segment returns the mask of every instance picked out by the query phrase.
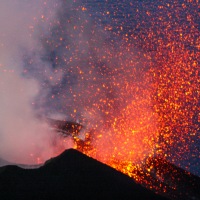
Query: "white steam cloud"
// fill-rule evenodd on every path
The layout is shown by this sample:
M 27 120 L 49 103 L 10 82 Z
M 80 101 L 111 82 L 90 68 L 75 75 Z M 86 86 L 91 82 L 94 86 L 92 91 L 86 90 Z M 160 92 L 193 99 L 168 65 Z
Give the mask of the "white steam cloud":
M 48 31 L 48 23 L 44 24 L 40 24 L 44 14 L 49 22 L 55 17 L 54 12 L 59 4 L 55 1 L 48 1 L 36 0 L 32 1 L 22 0 L 2 0 L 0 3 L 0 157 L 13 162 L 24 163 L 36 163 L 36 158 L 44 160 L 48 158 L 56 152 L 54 145 L 60 139 L 56 138 L 54 133 L 48 129 L 48 125 L 42 122 L 36 117 L 38 113 L 34 107 L 35 99 L 41 91 L 41 86 L 38 80 L 31 78 L 24 77 L 24 53 L 31 54 L 31 52 L 36 52 L 40 53 L 43 51 L 40 44 L 40 38 L 41 30 L 37 27 L 42 26 L 43 34 Z M 44 67 L 38 65 L 37 68 Z

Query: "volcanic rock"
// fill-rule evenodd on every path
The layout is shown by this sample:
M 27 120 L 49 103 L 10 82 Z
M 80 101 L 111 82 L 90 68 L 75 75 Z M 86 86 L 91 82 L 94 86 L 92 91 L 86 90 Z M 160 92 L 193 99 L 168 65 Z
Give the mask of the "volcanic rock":
M 67 150 L 57 157 L 47 161 L 44 165 L 37 169 L 24 169 L 17 166 L 8 166 L 0 167 L 0 199 L 6 200 L 9 199 L 15 200 L 16 199 L 33 199 L 37 200 L 50 199 L 56 199 L 60 200 L 64 199 L 68 200 L 69 199 L 109 199 L 142 200 L 165 200 L 166 198 L 160 196 L 136 183 L 132 179 L 110 167 L 95 160 L 83 154 L 76 150 L 70 149 Z
M 143 168 L 143 169 L 142 173 L 147 183 L 151 183 L 151 187 L 153 184 L 153 190 L 162 195 L 174 200 L 200 200 L 200 177 L 196 176 L 185 170 L 171 163 L 165 159 L 160 157 L 155 157 L 153 158 L 149 158 L 146 163 L 146 164 Z M 148 187 L 148 184 L 144 185 L 146 187 Z M 148 171 L 147 169 L 152 169 Z M 137 175 L 140 176 L 140 174 Z

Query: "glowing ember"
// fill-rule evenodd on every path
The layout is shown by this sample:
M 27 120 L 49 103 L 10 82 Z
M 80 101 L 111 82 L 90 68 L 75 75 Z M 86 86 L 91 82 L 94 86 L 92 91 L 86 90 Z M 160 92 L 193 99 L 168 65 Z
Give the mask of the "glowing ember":
M 151 26 L 143 32 L 142 37 L 145 42 L 141 42 L 140 37 L 140 33 L 132 36 L 129 43 L 125 34 L 124 37 L 124 43 L 117 56 L 110 53 L 117 61 L 116 67 L 110 77 L 110 85 L 103 84 L 101 89 L 99 87 L 94 95 L 99 96 L 98 91 L 99 90 L 118 90 L 118 95 L 112 99 L 107 98 L 99 99 L 99 104 L 95 105 L 98 109 L 103 110 L 105 120 L 107 124 L 103 124 L 99 129 L 99 123 L 93 124 L 94 132 L 91 136 L 91 140 L 87 140 L 85 147 L 80 149 L 84 153 L 101 161 L 132 177 L 139 182 L 145 182 L 141 174 L 136 173 L 146 162 L 145 158 L 155 156 L 165 157 L 173 162 L 180 163 L 185 160 L 189 160 L 188 156 L 200 158 L 199 151 L 197 147 L 191 150 L 193 144 L 200 139 L 199 132 L 199 64 L 198 66 L 199 55 L 198 51 L 199 45 L 198 35 L 199 36 L 198 26 L 195 22 L 197 1 L 188 1 L 180 5 L 175 3 L 169 4 L 158 5 L 158 11 L 156 14 L 147 9 L 146 14 L 152 16 Z M 146 50 L 146 53 L 139 52 L 139 56 L 143 55 L 143 59 L 138 69 L 138 60 L 137 53 L 132 51 L 131 39 L 135 46 L 139 46 Z M 92 115 L 99 114 L 94 110 Z M 143 21 L 139 27 L 147 23 Z M 151 166 L 146 170 L 151 172 Z M 189 171 L 189 163 L 187 166 Z
M 79 54 L 80 49 L 68 59 L 55 57 L 55 64 L 59 63 L 60 58 L 69 68 L 69 76 L 76 75 L 77 83 L 76 87 L 69 87 L 65 98 L 66 100 L 70 94 L 73 100 L 71 114 L 72 118 L 80 117 L 84 127 L 81 131 L 82 136 L 73 136 L 76 148 L 86 154 L 101 161 L 132 177 L 137 181 L 143 183 L 147 182 L 142 173 L 151 171 L 153 167 L 149 164 L 147 169 L 143 169 L 146 163 L 146 159 L 158 156 L 178 163 L 189 159 L 188 156 L 200 158 L 198 148 L 191 149 L 194 142 L 199 139 L 199 108 L 198 104 L 199 94 L 199 68 L 198 64 L 199 56 L 198 50 L 199 46 L 199 33 L 196 22 L 197 8 L 198 1 L 184 1 L 184 3 L 167 3 L 163 2 L 150 6 L 144 3 L 141 7 L 134 7 L 134 3 L 129 4 L 136 14 L 133 19 L 131 13 L 127 14 L 129 21 L 136 20 L 137 24 L 128 33 L 124 30 L 126 25 L 122 23 L 119 27 L 116 23 L 116 18 L 112 19 L 112 24 L 106 24 L 104 29 L 112 32 L 113 37 L 123 37 L 116 51 L 115 45 L 116 39 L 111 40 L 109 45 L 107 44 L 93 46 L 93 42 L 98 42 L 92 36 L 96 33 L 91 30 L 91 41 L 86 41 L 81 37 L 79 42 L 87 46 L 92 46 L 95 55 L 98 62 L 88 53 L 88 67 L 81 67 L 82 61 L 75 61 L 78 55 L 83 57 L 84 50 Z M 78 29 L 83 34 L 88 31 L 83 29 L 88 23 L 87 19 L 74 25 L 69 33 L 72 40 Z M 54 42 L 48 39 L 45 44 L 50 48 Z M 64 42 L 63 36 L 58 33 L 59 43 Z M 110 16 L 112 12 L 106 11 L 102 16 Z M 80 7 L 83 12 L 87 11 L 87 7 Z M 65 28 L 58 26 L 58 30 L 60 29 L 64 32 Z M 67 51 L 71 46 L 66 46 Z M 62 47 L 60 43 L 57 47 Z M 70 79 L 67 84 L 71 84 Z M 150 183 L 148 187 L 153 187 Z M 117 12 L 112 14 L 115 16 Z

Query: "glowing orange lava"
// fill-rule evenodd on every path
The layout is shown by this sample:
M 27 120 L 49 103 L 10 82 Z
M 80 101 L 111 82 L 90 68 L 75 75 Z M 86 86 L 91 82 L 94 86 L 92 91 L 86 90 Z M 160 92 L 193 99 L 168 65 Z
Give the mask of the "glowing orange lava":
M 106 99 L 102 99 L 108 108 L 113 107 L 118 108 L 118 114 L 114 113 L 108 109 L 104 111 L 107 118 L 108 126 L 104 125 L 101 129 L 95 128 L 96 130 L 91 141 L 88 140 L 86 147 L 80 150 L 86 154 L 101 161 L 132 177 L 139 182 L 145 182 L 141 174 L 135 173 L 146 163 L 146 158 L 156 156 L 166 157 L 174 162 L 186 159 L 184 156 L 190 154 L 190 146 L 195 140 L 200 138 L 199 131 L 199 67 L 198 63 L 199 57 L 199 32 L 193 16 L 189 12 L 190 8 L 198 3 L 197 1 L 185 1 L 187 3 L 177 6 L 176 3 L 158 7 L 157 19 L 153 19 L 150 28 L 145 30 L 144 37 L 145 42 L 138 44 L 148 51 L 139 53 L 143 58 L 143 65 L 138 69 L 137 62 L 137 58 L 134 57 L 134 53 L 130 53 L 132 46 L 127 42 L 126 35 L 124 39 L 126 47 L 118 55 L 118 62 L 121 60 L 123 64 L 117 66 L 116 71 L 119 72 L 117 76 L 113 76 L 113 86 L 118 92 L 117 100 L 118 105 Z M 140 35 L 132 35 L 135 47 L 140 39 Z M 196 148 L 190 156 L 200 158 L 198 150 Z M 145 63 L 148 63 L 149 67 L 145 69 Z M 151 171 L 151 165 L 146 171 Z M 120 70 L 124 71 L 120 77 Z M 195 15 L 196 10 L 193 10 L 193 15 Z M 160 13 L 165 12 L 165 17 Z M 151 11 L 146 13 L 150 15 Z M 182 17 L 183 10 L 185 13 Z M 175 11 L 173 14 L 171 10 Z M 127 59 L 121 59 L 122 57 Z
M 184 155 L 190 154 L 190 149 L 191 145 L 195 140 L 200 138 L 199 131 L 199 81 L 199 35 L 198 24 L 195 23 L 197 14 L 198 1 L 187 0 L 181 4 L 176 1 L 171 3 L 167 3 L 161 2 L 156 5 L 156 12 L 149 11 L 149 6 L 144 4 L 144 8 L 136 8 L 136 19 L 141 18 L 138 14 L 146 9 L 145 16 L 150 21 L 140 20 L 136 27 L 132 27 L 133 31 L 123 34 L 123 24 L 119 27 L 114 27 L 106 25 L 105 30 L 120 30 L 113 35 L 120 35 L 123 39 L 118 46 L 118 50 L 114 50 L 112 43 L 101 49 L 96 48 L 96 53 L 100 55 L 99 58 L 102 63 L 106 60 L 107 64 L 113 66 L 107 71 L 103 65 L 101 69 L 97 74 L 92 63 L 84 72 L 79 65 L 70 69 L 71 74 L 78 72 L 78 91 L 70 89 L 74 102 L 78 102 L 73 108 L 72 116 L 75 116 L 81 109 L 82 116 L 87 122 L 83 122 L 83 126 L 86 126 L 85 135 L 85 140 L 75 138 L 76 148 L 89 156 L 107 164 L 133 178 L 137 181 L 143 183 L 147 182 L 143 175 L 153 170 L 153 167 L 149 164 L 147 169 L 143 169 L 148 159 L 154 157 L 160 157 L 169 159 L 174 162 L 181 160 L 188 159 Z M 196 148 L 191 156 L 200 158 L 198 150 Z M 83 11 L 86 11 L 85 7 L 81 7 Z M 150 188 L 154 186 L 149 183 Z M 107 15 L 111 14 L 107 11 Z M 134 3 L 129 6 L 134 6 Z

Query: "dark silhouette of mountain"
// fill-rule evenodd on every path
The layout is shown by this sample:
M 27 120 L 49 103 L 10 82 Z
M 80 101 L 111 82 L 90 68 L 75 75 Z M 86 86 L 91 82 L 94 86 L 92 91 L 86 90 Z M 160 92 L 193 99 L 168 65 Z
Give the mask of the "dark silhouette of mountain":
M 8 161 L 1 158 L 0 159 L 0 167 L 7 165 L 11 165 L 12 163 Z
M 89 157 L 76 150 L 70 149 L 67 150 L 57 157 L 49 160 L 41 167 L 37 169 L 25 169 L 15 166 L 5 166 L 0 168 L 0 199 L 4 200 L 9 199 L 15 200 L 16 199 L 33 199 L 37 200 L 50 199 L 56 199 L 60 200 L 64 199 L 68 200 L 69 199 L 121 199 L 129 200 L 127 199 L 146 200 L 165 200 L 166 198 L 160 196 L 136 183 L 132 179 L 110 167 L 97 161 Z

